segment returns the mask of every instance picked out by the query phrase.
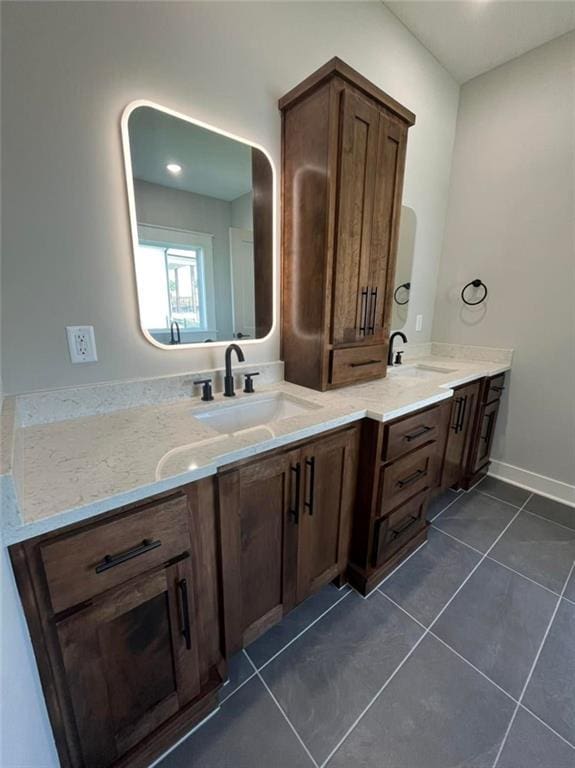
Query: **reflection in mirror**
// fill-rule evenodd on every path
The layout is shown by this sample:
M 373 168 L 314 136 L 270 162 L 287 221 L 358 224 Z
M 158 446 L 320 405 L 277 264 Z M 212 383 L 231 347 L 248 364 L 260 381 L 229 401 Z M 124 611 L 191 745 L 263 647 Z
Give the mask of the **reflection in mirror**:
M 124 141 L 134 241 L 134 257 L 141 325 L 147 337 L 154 343 L 171 347 L 175 345 L 262 338 L 270 332 L 273 321 L 273 170 L 267 156 L 258 148 L 156 107 L 145 105 L 130 109 L 124 119 Z
M 391 327 L 392 331 L 402 329 L 407 321 L 412 282 L 413 278 L 412 273 L 416 227 L 416 215 L 413 209 L 402 205 L 400 224 L 394 288 L 392 310 Z

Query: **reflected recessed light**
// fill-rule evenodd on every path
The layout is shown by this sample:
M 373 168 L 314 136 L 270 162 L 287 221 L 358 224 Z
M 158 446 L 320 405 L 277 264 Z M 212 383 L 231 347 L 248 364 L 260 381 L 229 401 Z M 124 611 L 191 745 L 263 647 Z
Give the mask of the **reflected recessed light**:
M 180 174 L 182 170 L 182 166 L 176 163 L 169 163 L 166 165 L 166 169 L 171 173 L 175 175 L 176 175 Z

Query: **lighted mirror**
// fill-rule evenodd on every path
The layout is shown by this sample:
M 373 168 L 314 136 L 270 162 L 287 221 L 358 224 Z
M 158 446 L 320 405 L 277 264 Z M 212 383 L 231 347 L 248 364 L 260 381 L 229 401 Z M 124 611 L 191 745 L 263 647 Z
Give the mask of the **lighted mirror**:
M 402 205 L 400 223 L 395 278 L 392 302 L 391 330 L 401 330 L 406 323 L 409 309 L 412 290 L 413 273 L 413 262 L 416 227 L 416 216 L 414 210 Z
M 261 148 L 156 105 L 140 102 L 128 106 L 123 118 L 123 134 L 140 320 L 143 332 L 152 343 L 170 349 L 191 344 L 261 339 L 270 333 L 273 324 L 274 204 L 274 175 L 270 160 Z

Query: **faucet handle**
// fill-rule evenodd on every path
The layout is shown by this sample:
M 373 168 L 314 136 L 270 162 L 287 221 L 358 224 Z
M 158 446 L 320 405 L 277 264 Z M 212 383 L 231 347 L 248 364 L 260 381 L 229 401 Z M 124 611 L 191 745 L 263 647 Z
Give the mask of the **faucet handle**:
M 260 372 L 253 372 L 249 373 L 244 373 L 245 380 L 244 393 L 254 393 L 253 378 L 255 376 L 260 375 Z
M 395 359 L 394 364 L 397 365 L 401 365 L 402 363 L 402 356 L 404 352 L 403 350 L 401 351 L 397 351 L 395 355 Z
M 208 378 L 201 380 L 197 380 L 193 382 L 194 386 L 197 385 L 202 385 L 202 393 L 201 400 L 206 402 L 211 401 L 214 399 L 212 391 L 212 379 Z

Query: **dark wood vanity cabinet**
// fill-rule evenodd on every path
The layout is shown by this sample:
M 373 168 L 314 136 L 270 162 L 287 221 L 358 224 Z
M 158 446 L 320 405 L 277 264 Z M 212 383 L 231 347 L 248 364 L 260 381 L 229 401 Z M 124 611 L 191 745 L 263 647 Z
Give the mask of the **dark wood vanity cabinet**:
M 462 485 L 466 490 L 473 486 L 480 478 L 486 474 L 489 467 L 491 451 L 502 394 L 505 388 L 505 373 L 481 381 L 479 401 L 464 475 L 462 479 Z
M 338 59 L 333 59 L 279 101 L 283 117 L 283 243 L 282 247 L 283 279 L 282 346 L 286 380 L 321 390 L 357 381 L 385 376 L 391 305 L 408 127 L 416 121 L 413 114 Z
M 370 592 L 382 579 L 391 570 L 426 538 L 427 523 L 425 514 L 429 497 L 439 486 L 447 433 L 449 410 L 440 404 L 384 424 L 369 420 L 363 421 L 356 508 L 354 518 L 350 559 L 347 574 L 351 584 L 363 594 Z
M 476 381 L 455 389 L 449 415 L 449 426 L 441 482 L 441 486 L 443 490 L 460 484 L 466 472 L 469 454 L 471 449 L 481 387 L 481 381 Z
M 301 444 L 293 450 L 281 450 L 246 461 L 221 473 L 218 478 L 223 571 L 226 649 L 228 655 L 249 644 L 302 600 L 343 573 L 347 565 L 350 529 L 355 495 L 359 428 L 353 427 Z
M 105 768 L 109 766 L 146 766 L 217 705 L 216 692 L 225 677 L 220 628 L 214 492 L 212 479 L 193 484 L 177 493 L 11 547 L 10 552 L 30 630 L 62 766 Z

